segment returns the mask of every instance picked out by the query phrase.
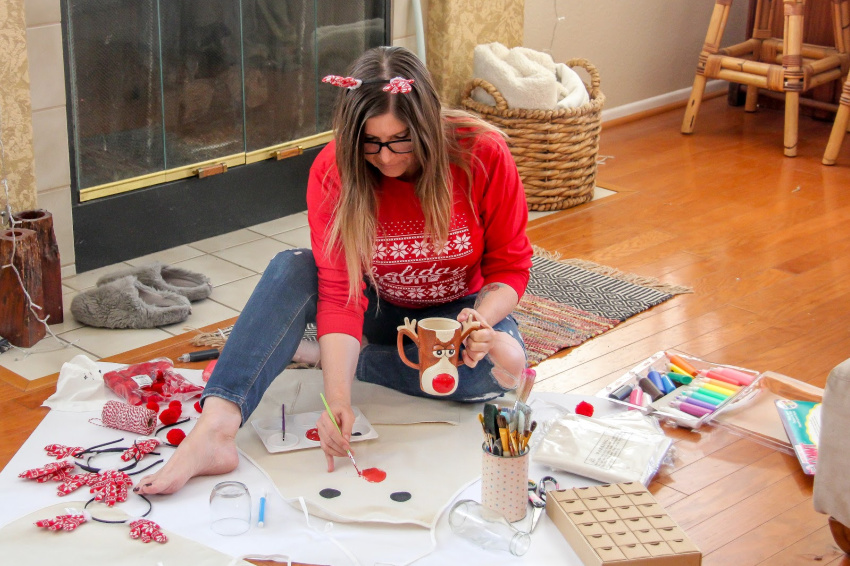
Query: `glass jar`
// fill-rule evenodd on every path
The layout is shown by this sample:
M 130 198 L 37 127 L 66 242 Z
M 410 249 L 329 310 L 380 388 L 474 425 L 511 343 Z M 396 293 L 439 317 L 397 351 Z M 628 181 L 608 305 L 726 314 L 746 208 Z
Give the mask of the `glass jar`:
M 529 533 L 518 530 L 500 514 L 487 508 L 474 500 L 462 500 L 454 504 L 449 513 L 449 523 L 453 532 L 466 538 L 483 548 L 507 551 L 516 556 L 522 556 L 529 550 L 531 540 Z

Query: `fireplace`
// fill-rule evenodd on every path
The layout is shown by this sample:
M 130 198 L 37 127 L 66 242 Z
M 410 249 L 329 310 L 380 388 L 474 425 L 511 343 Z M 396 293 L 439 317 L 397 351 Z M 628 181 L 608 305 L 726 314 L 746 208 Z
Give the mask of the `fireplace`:
M 319 82 L 325 74 L 341 74 L 364 49 L 389 43 L 390 0 L 180 0 L 62 0 L 74 231 L 77 271 L 84 271 L 263 222 L 305 209 L 306 175 L 315 155 L 330 138 L 330 118 L 337 91 Z

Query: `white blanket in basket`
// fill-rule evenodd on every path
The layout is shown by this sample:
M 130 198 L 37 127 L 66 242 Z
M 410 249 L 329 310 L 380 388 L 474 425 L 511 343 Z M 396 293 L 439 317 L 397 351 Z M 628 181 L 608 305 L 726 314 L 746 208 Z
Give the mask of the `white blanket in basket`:
M 555 63 L 550 55 L 523 47 L 509 49 L 500 42 L 477 45 L 474 50 L 473 77 L 484 79 L 495 87 L 502 95 L 510 108 L 549 110 L 579 107 L 589 102 L 589 96 L 586 87 L 578 74 L 563 63 Z M 472 94 L 473 99 L 483 104 L 494 105 L 496 100 L 481 88 L 475 88 Z

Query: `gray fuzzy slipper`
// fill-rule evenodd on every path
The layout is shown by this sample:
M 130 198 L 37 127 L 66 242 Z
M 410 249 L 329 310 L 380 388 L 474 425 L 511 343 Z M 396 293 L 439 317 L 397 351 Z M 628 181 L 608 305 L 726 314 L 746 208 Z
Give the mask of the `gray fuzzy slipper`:
M 135 276 L 143 283 L 153 288 L 183 295 L 191 301 L 197 301 L 210 297 L 212 290 L 212 286 L 208 277 L 202 274 L 194 272 L 178 267 L 166 265 L 159 262 L 153 263 L 131 268 L 102 276 L 97 282 L 98 286 L 126 276 Z
M 109 328 L 151 328 L 185 321 L 191 312 L 190 301 L 184 296 L 168 291 L 157 290 L 142 283 L 134 277 L 127 276 L 83 292 L 75 296 L 71 304 L 71 312 L 76 320 L 90 326 Z

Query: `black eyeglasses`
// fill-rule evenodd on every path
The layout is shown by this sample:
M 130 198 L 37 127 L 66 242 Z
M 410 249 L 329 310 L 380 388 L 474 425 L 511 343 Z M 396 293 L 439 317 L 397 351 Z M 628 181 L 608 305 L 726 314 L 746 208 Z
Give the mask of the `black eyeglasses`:
M 383 147 L 387 147 L 392 153 L 399 154 L 404 154 L 413 152 L 414 149 L 412 139 L 403 139 L 387 142 L 365 141 L 363 144 L 364 153 L 368 155 L 378 154 Z

